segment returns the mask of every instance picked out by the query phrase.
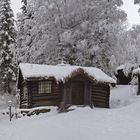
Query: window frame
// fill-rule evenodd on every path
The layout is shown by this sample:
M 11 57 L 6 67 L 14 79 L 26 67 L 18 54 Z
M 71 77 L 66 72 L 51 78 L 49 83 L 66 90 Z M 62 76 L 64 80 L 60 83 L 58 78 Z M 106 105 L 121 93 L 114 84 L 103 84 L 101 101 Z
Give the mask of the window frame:
M 51 94 L 52 92 L 52 84 L 53 82 L 49 80 L 47 81 L 39 81 L 38 84 L 38 93 L 39 95 L 44 94 Z

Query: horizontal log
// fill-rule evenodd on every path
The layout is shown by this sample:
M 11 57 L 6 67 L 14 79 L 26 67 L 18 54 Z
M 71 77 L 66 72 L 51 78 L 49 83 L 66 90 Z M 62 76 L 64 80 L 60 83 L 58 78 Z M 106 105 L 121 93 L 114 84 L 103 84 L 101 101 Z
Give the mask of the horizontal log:
M 96 98 L 107 100 L 105 99 L 109 99 L 105 96 L 94 95 L 90 97 L 93 99 L 97 99 Z
M 106 103 L 108 101 L 99 99 L 94 99 L 93 101 L 92 99 L 93 103 L 101 102 L 99 103 Z
M 43 105 L 50 106 L 58 106 L 60 103 L 59 99 L 58 101 L 53 101 L 55 100 L 51 101 L 43 101 L 45 102 L 41 101 L 36 101 L 32 102 L 32 106 L 34 107 L 35 106 L 45 106 Z
M 91 96 L 99 96 L 108 98 L 109 96 L 110 95 L 99 93 L 91 93 Z
M 91 98 L 98 98 L 105 99 L 109 99 L 109 96 L 105 95 L 98 94 L 94 94 L 94 96 L 92 93 Z
M 109 92 L 105 90 L 99 90 L 101 89 L 95 90 L 92 89 L 91 92 L 93 93 L 97 93 L 108 94 Z
M 95 87 L 93 88 L 92 86 L 92 90 L 102 90 L 109 91 L 109 89 L 105 88 Z
M 37 98 L 33 97 L 32 99 L 33 101 L 42 100 L 43 102 L 43 100 L 47 101 L 48 100 L 53 100 L 51 101 L 56 100 L 60 100 L 60 97 L 59 96 L 55 96 L 53 97 L 45 97 L 47 98 L 41 97 Z
M 97 86 L 98 85 L 94 86 L 93 84 L 92 88 L 95 89 L 104 89 L 108 90 L 110 88 L 107 86 L 99 86 L 101 85 Z
M 60 94 L 60 91 L 55 91 L 57 90 L 50 92 L 52 93 L 46 93 L 39 94 L 38 91 L 39 90 L 30 92 L 32 96 L 33 95 L 37 95 L 35 96 L 39 95 L 43 95 L 44 94 L 44 95 L 51 94 Z
M 99 101 L 95 100 L 97 101 L 92 101 L 93 104 L 99 104 L 97 103 L 101 104 L 99 103 L 104 104 L 109 104 L 109 101 L 103 101 L 97 100 Z
M 98 103 L 94 103 L 92 104 L 96 107 L 100 107 L 104 108 L 105 106 L 105 108 L 109 106 L 105 103 L 101 103 L 97 102 Z
M 36 94 L 31 96 L 34 98 L 44 98 L 47 97 L 45 98 L 50 97 L 60 97 L 60 94 L 54 94 L 50 93 L 52 94 Z
M 96 93 L 93 94 L 92 92 L 91 96 L 94 97 L 99 96 L 107 98 L 109 97 L 109 95 Z
M 36 100 L 33 99 L 32 102 L 53 102 L 60 101 L 60 99 L 58 98 L 53 99 L 43 100 L 42 99 Z
M 99 99 L 95 99 L 91 101 L 95 102 L 99 102 L 106 103 L 108 101 L 106 100 Z

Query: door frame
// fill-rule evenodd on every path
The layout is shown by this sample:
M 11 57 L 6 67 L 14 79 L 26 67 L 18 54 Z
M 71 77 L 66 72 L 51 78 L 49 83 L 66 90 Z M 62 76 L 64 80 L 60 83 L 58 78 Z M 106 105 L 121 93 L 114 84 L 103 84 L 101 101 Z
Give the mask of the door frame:
M 84 84 L 84 99 L 83 106 L 89 105 L 90 107 L 92 102 L 91 100 L 91 96 L 92 92 L 93 81 L 87 77 L 80 79 L 79 78 L 69 79 L 64 85 L 62 96 L 62 100 L 64 103 L 65 104 L 73 105 L 72 102 L 72 84 L 75 82 L 83 82 Z
M 71 85 L 71 104 L 76 105 L 84 105 L 85 103 L 85 82 L 84 81 L 80 81 L 76 80 L 72 82 Z M 79 84 L 79 83 L 83 86 L 81 91 L 82 91 L 81 97 L 80 101 L 81 99 L 82 104 L 73 104 L 73 96 L 74 98 L 73 85 L 75 84 Z M 80 93 L 77 94 L 80 95 Z M 79 86 L 78 88 L 80 88 Z

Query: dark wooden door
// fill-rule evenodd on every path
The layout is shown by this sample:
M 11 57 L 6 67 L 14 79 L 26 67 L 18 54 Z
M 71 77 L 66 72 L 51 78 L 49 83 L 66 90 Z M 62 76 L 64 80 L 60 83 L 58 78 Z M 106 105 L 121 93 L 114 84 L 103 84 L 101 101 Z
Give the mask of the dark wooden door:
M 75 105 L 83 105 L 84 103 L 84 82 L 73 82 L 72 85 L 72 104 Z

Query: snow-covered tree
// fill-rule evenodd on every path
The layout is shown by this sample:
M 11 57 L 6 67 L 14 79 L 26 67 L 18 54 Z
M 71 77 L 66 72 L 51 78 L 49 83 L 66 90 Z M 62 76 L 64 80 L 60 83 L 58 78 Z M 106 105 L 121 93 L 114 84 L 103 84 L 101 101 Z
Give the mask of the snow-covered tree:
M 126 15 L 119 7 L 123 4 L 121 0 L 73 0 L 26 0 L 26 11 L 25 8 L 18 20 L 23 22 L 18 24 L 19 30 L 18 40 L 20 45 L 19 55 L 20 61 L 25 62 L 45 63 L 50 64 L 54 64 L 59 63 L 63 57 L 68 63 L 73 64 L 91 66 L 97 66 L 103 69 L 108 72 L 109 70 L 110 58 L 113 54 L 116 46 L 116 40 L 121 25 L 126 19 Z
M 13 75 L 12 57 L 11 51 L 15 44 L 15 30 L 14 25 L 13 12 L 10 6 L 10 0 L 1 0 L 0 3 L 0 83 L 1 81 L 0 87 L 0 91 L 1 93 L 6 92 L 8 92 L 8 84 L 11 79 Z
M 33 26 L 29 23 L 32 23 L 30 22 L 31 18 L 31 13 L 28 9 L 27 11 L 27 0 L 22 0 L 23 3 L 22 8 L 22 13 L 18 13 L 17 28 L 18 28 L 17 37 L 18 37 L 17 42 L 17 53 L 18 63 L 22 61 L 23 62 L 28 62 L 30 57 L 29 50 L 30 43 L 31 41 L 27 38 L 30 38 L 30 28 Z M 19 57 L 20 55 L 20 59 Z

